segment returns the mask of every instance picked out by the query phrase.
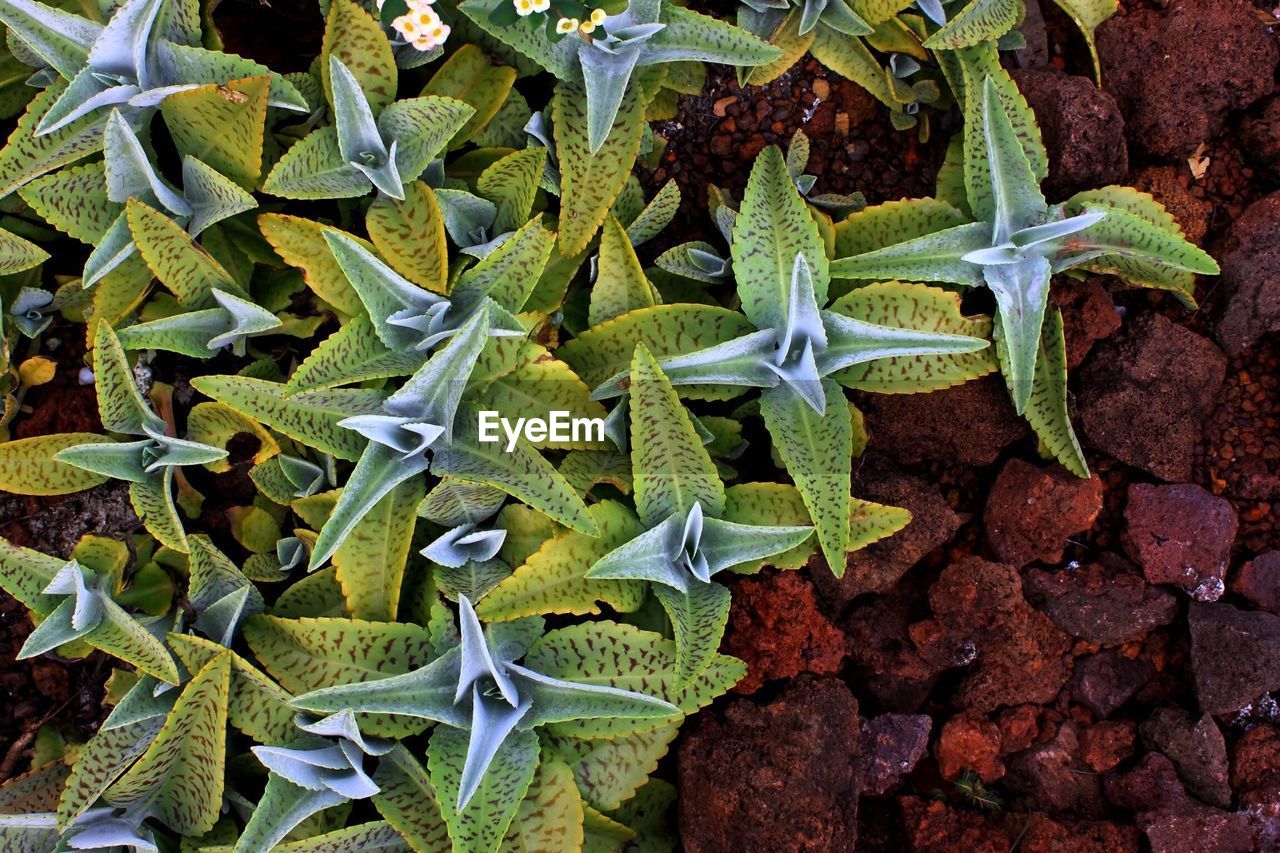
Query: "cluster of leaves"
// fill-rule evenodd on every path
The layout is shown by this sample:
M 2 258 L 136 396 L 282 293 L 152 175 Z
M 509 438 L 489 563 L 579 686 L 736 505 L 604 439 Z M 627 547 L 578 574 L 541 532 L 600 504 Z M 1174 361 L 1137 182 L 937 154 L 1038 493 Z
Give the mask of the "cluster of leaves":
M 729 575 L 806 566 L 843 575 L 849 554 L 906 526 L 910 513 L 854 497 L 851 471 L 868 438 L 846 392 L 927 393 L 1000 370 L 1049 453 L 1085 474 L 1067 413 L 1061 319 L 1045 300 L 1051 274 L 1102 271 L 1190 298 L 1192 277 L 1215 269 L 1148 195 L 1109 187 L 1050 206 L 1038 192 L 1046 161 L 1034 121 L 995 53 L 1018 16 L 1001 2 L 925 3 L 914 25 L 905 3 L 763 4 L 741 28 L 659 0 L 600 6 L 600 24 L 550 39 L 545 25 L 484 0 L 442 10 L 471 42 L 421 50 L 403 38 L 408 4 L 328 0 L 322 50 L 307 73 L 283 75 L 212 48 L 196 0 L 125 0 L 102 21 L 33 0 L 0 0 L 11 49 L 38 88 L 1 153 L 4 428 L 23 411 L 27 391 L 68 370 L 93 387 L 102 431 L 29 436 L 0 443 L 0 489 L 55 496 L 122 482 L 143 529 L 90 535 L 59 557 L 0 540 L 0 586 L 28 607 L 36 626 L 20 655 L 112 656 L 106 723 L 83 745 L 42 732 L 31 773 L 0 787 L 0 847 L 21 850 L 668 850 L 672 787 L 653 775 L 684 719 L 728 690 L 746 673 L 744 663 L 718 652 L 730 609 Z M 789 61 L 776 35 L 780 20 L 816 45 L 909 30 L 927 47 L 966 118 L 935 197 L 865 208 L 861 197 L 814 193 L 805 136 L 761 152 L 741 199 L 714 187 L 709 204 L 723 244 L 681 242 L 644 267 L 636 250 L 670 224 L 682 200 L 672 184 L 645 198 L 632 166 L 662 150 L 648 126 L 679 94 L 699 91 L 705 61 L 763 68 Z M 486 435 L 486 416 L 512 423 L 563 416 L 597 430 Z M 533 104 L 512 84 L 543 69 L 558 79 L 547 104 Z M 960 288 L 985 286 L 995 295 L 996 317 L 964 315 Z M 83 335 L 84 364 L 56 363 L 48 353 Z M 566 2 L 544 7 L 574 17 L 588 9 Z

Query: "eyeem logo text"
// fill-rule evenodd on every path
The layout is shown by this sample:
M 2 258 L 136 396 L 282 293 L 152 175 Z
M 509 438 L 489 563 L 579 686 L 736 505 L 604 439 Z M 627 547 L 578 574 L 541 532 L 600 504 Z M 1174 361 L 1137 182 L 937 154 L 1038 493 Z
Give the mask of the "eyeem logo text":
M 552 410 L 547 418 L 539 417 L 520 418 L 513 420 L 503 417 L 496 411 L 482 409 L 479 413 L 478 432 L 479 440 L 484 443 L 499 443 L 505 436 L 505 452 L 512 452 L 521 436 L 532 442 L 603 442 L 605 438 L 605 422 L 602 418 L 574 417 L 570 411 Z

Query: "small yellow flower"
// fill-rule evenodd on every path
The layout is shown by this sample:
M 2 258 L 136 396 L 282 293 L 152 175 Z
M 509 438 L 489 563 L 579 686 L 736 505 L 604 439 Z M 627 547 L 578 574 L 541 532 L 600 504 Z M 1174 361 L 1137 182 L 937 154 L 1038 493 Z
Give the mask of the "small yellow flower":
M 575 18 L 562 18 L 557 22 L 556 29 L 557 33 L 562 34 L 570 33 L 578 29 L 580 21 Z
M 591 23 L 597 26 L 603 25 L 607 17 L 606 11 L 600 8 L 596 8 L 591 12 L 590 19 Z
M 585 35 L 591 34 L 596 28 L 596 24 L 589 20 L 581 22 L 579 26 L 579 32 Z
M 533 0 L 533 11 L 537 13 L 542 13 L 547 11 L 550 7 L 550 0 Z
M 514 0 L 515 9 L 520 17 L 525 17 L 536 12 L 534 0 Z

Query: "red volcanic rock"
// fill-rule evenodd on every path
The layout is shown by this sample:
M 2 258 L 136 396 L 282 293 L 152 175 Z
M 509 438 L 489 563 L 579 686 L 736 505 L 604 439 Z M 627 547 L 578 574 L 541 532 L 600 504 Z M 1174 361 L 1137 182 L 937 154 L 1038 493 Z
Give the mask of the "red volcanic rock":
M 1208 714 L 1197 719 L 1181 709 L 1159 708 L 1151 718 L 1140 725 L 1142 741 L 1151 749 L 1162 753 L 1169 757 L 1190 793 L 1206 803 L 1225 808 L 1231 805 L 1231 792 L 1228 782 L 1228 766 L 1226 746 L 1221 730 Z
M 863 794 L 881 796 L 895 788 L 914 768 L 927 749 L 932 720 L 928 715 L 888 713 L 863 722 L 861 732 L 861 746 L 863 765 Z
M 1033 814 L 1026 817 L 1022 815 L 1010 816 L 1009 824 L 1016 825 L 1016 832 L 1021 836 L 1018 850 L 1024 853 L 1138 853 L 1141 843 L 1141 832 L 1135 827 L 1104 821 L 1055 821 L 1041 814 Z
M 988 496 L 984 516 L 987 543 L 1000 561 L 1019 567 L 1032 562 L 1056 563 L 1061 561 L 1067 538 L 1072 534 L 1089 530 L 1102 508 L 1102 484 L 1096 475 L 1087 479 L 1077 477 L 1059 466 L 1040 467 L 1016 458 L 1010 460 L 1000 472 Z
M 1199 604 L 1193 602 L 1188 613 L 1191 638 L 1191 666 L 1200 707 L 1208 714 L 1227 714 L 1245 706 L 1264 693 L 1280 688 L 1280 616 L 1262 612 L 1245 612 L 1225 603 Z
M 1232 590 L 1247 599 L 1258 607 L 1273 613 L 1280 613 L 1280 551 L 1269 551 L 1244 564 L 1234 577 L 1231 584 Z
M 1156 672 L 1151 662 L 1138 658 L 1130 659 L 1116 649 L 1109 649 L 1096 654 L 1088 655 L 1077 659 L 1071 685 L 1072 697 L 1093 711 L 1098 718 L 1106 718 L 1137 693 Z
M 953 808 L 944 802 L 909 796 L 900 799 L 899 803 L 906 832 L 908 849 L 917 853 L 927 853 L 931 851 L 964 851 L 968 853 L 1009 853 L 1011 846 L 1009 839 L 985 814 L 974 811 L 963 811 Z
M 1274 725 L 1264 724 L 1252 727 L 1234 743 L 1230 774 L 1230 785 L 1239 793 L 1241 806 L 1260 805 L 1273 806 L 1280 801 L 1280 728 Z
M 1216 337 L 1226 351 L 1233 356 L 1252 345 L 1264 334 L 1280 329 L 1280 247 L 1274 237 L 1280 228 L 1280 192 L 1275 192 L 1253 203 L 1230 225 L 1220 253 L 1221 285 L 1225 298 L 1216 327 Z
M 1005 781 L 1006 787 L 1015 792 L 1015 805 L 1021 810 L 1041 810 L 1054 815 L 1088 818 L 1102 817 L 1106 810 L 1102 789 L 1101 777 L 1086 770 L 1079 757 L 1080 748 L 1076 725 L 1068 722 L 1061 726 L 1052 740 L 1034 745 L 1029 749 L 1008 758 L 1008 774 Z
M 1006 771 L 1000 759 L 1000 729 L 996 724 L 979 715 L 966 713 L 953 717 L 944 724 L 934 751 L 939 770 L 944 779 L 952 781 L 968 771 L 976 773 L 984 783 L 991 783 L 1002 777 Z
M 1086 728 L 1079 735 L 1081 761 L 1094 773 L 1104 773 L 1111 770 L 1133 755 L 1137 728 L 1133 721 L 1108 721 L 1104 720 Z
M 1091 275 L 1083 281 L 1062 277 L 1055 281 L 1050 292 L 1050 301 L 1062 311 L 1067 361 L 1068 367 L 1073 370 L 1082 363 L 1096 342 L 1111 336 L 1121 327 L 1122 321 L 1110 294 L 1102 283 L 1107 280 L 1104 276 Z
M 1173 620 L 1177 605 L 1175 596 L 1162 588 L 1149 584 L 1127 562 L 1115 555 L 1103 555 L 1099 562 L 1088 564 L 1073 570 L 1047 571 L 1032 568 L 1024 577 L 1024 587 L 1028 600 L 1046 613 L 1061 628 L 1073 636 L 1101 645 L 1117 644 L 1140 638 L 1154 627 L 1168 624 Z
M 1129 487 L 1125 517 L 1127 526 L 1121 540 L 1126 552 L 1142 568 L 1148 582 L 1178 585 L 1198 601 L 1213 601 L 1221 597 L 1232 545 L 1238 529 L 1237 515 L 1229 501 L 1212 495 L 1200 486 L 1189 484 L 1162 486 L 1134 484 Z

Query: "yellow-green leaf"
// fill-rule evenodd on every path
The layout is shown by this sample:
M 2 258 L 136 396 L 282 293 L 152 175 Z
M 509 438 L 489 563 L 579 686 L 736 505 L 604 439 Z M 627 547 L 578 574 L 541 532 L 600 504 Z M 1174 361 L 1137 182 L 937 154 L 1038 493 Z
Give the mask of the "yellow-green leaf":
M 0 490 L 16 494 L 33 495 L 58 495 L 81 491 L 105 483 L 107 477 L 55 460 L 54 455 L 64 449 L 81 444 L 104 443 L 112 441 L 108 436 L 90 433 L 65 433 L 20 439 L 0 443 Z

